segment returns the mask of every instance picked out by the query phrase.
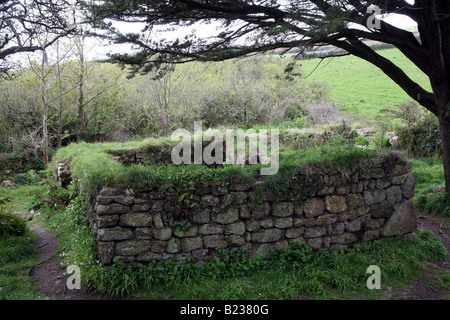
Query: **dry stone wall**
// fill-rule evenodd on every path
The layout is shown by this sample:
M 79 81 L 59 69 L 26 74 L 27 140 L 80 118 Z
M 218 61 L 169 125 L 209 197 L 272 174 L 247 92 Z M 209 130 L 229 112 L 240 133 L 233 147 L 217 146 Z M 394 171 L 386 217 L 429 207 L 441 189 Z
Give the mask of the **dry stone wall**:
M 351 247 L 363 242 L 394 236 L 414 239 L 417 222 L 415 208 L 411 199 L 414 195 L 415 180 L 411 173 L 412 167 L 400 154 L 394 153 L 363 160 L 351 170 L 343 169 L 333 166 L 310 166 L 303 174 L 293 177 L 287 189 L 280 193 L 270 193 L 262 177 L 252 184 L 205 183 L 196 185 L 195 189 L 184 194 L 174 186 L 167 185 L 137 190 L 115 187 L 105 187 L 99 193 L 93 208 L 93 222 L 98 238 L 98 259 L 107 266 L 118 255 L 125 262 L 144 262 L 173 258 L 181 262 L 196 262 L 215 255 L 215 248 L 223 248 L 233 254 L 239 248 L 244 249 L 250 256 L 267 254 L 271 246 L 278 248 L 293 242 L 304 242 L 316 249 L 322 248 L 339 249 Z M 179 201 L 188 197 L 189 201 Z

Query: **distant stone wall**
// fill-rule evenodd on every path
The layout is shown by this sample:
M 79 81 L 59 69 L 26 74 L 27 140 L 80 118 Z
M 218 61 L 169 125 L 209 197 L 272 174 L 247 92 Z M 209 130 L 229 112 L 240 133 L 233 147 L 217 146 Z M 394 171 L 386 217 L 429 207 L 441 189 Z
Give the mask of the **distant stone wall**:
M 341 169 L 335 166 L 312 165 L 302 174 L 291 178 L 288 189 L 279 194 L 270 193 L 264 186 L 263 176 L 253 184 L 237 184 L 213 183 L 197 184 L 194 190 L 185 190 L 169 185 L 137 190 L 114 187 L 102 188 L 93 205 L 92 222 L 98 238 L 98 259 L 107 266 L 118 255 L 125 262 L 143 262 L 173 258 L 181 262 L 197 262 L 215 254 L 215 248 L 223 248 L 232 253 L 242 247 L 250 256 L 267 254 L 270 246 L 278 248 L 293 242 L 304 242 L 316 249 L 323 248 L 339 249 L 351 247 L 359 243 L 387 237 L 396 236 L 414 239 L 417 222 L 415 208 L 411 199 L 414 195 L 415 181 L 411 173 L 412 167 L 401 154 L 393 153 L 370 159 L 363 160 L 352 170 Z

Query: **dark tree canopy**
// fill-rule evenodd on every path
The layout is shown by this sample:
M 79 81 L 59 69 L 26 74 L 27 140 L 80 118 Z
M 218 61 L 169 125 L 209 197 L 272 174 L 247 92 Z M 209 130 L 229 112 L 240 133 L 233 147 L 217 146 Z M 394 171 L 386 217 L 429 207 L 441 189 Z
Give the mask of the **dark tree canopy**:
M 136 70 L 148 70 L 157 61 L 168 59 L 200 60 L 217 61 L 278 48 L 288 48 L 318 44 L 329 44 L 342 49 L 371 63 L 379 68 L 405 91 L 408 95 L 437 116 L 440 122 L 447 190 L 450 194 L 450 1 L 443 0 L 286 0 L 103 0 L 90 2 L 89 9 L 97 20 L 97 25 L 109 30 L 117 43 L 132 43 L 140 50 L 135 54 L 117 54 L 112 57 L 120 62 L 133 65 Z M 365 44 L 364 38 L 394 45 L 413 63 L 429 77 L 433 92 L 427 91 L 414 81 L 400 68 Z M 196 27 L 199 23 L 211 30 L 211 36 L 202 37 L 194 32 L 174 39 L 162 40 L 148 32 L 162 26 L 176 30 L 185 26 Z M 374 5 L 384 14 L 397 14 L 409 17 L 417 23 L 419 36 L 381 20 L 374 24 Z M 114 21 L 143 22 L 145 26 L 141 33 L 122 34 L 106 23 L 106 18 Z
M 448 21 L 450 10 L 448 1 L 417 1 L 413 4 L 398 0 L 361 1 L 357 0 L 335 0 L 247 1 L 238 0 L 218 1 L 198 0 L 154 1 L 144 0 L 116 1 L 102 1 L 93 11 L 99 16 L 118 21 L 137 21 L 146 23 L 147 30 L 163 25 L 172 27 L 191 26 L 197 23 L 210 23 L 210 29 L 217 27 L 211 23 L 216 22 L 222 26 L 212 38 L 203 39 L 194 34 L 168 41 L 147 39 L 141 34 L 116 34 L 116 42 L 132 42 L 142 50 L 136 55 L 115 55 L 116 59 L 142 67 L 156 55 L 162 54 L 201 60 L 221 60 L 282 47 L 287 48 L 322 43 L 331 44 L 343 49 L 376 65 L 404 89 L 411 97 L 436 114 L 437 112 L 433 95 L 422 88 L 391 62 L 385 59 L 362 42 L 362 39 L 371 39 L 394 45 L 425 73 L 429 76 L 445 72 L 440 66 L 436 66 L 434 62 L 439 59 L 439 53 L 435 51 L 438 44 L 448 46 Z M 380 20 L 380 29 L 366 28 L 373 11 L 367 9 L 373 5 L 380 7 L 383 13 L 395 13 L 405 15 L 416 21 L 419 27 L 420 39 L 416 39 L 413 33 L 401 29 Z M 363 27 L 357 29 L 355 25 Z
M 69 33 L 72 29 L 66 15 L 72 9 L 75 2 L 66 0 L 47 0 L 43 1 L 33 0 L 0 0 L 0 74 L 4 75 L 11 67 L 10 63 L 7 59 L 16 54 L 22 52 L 31 52 L 44 49 L 52 44 L 59 38 Z M 36 35 L 45 33 L 50 33 L 55 34 L 51 42 L 46 43 L 44 47 L 36 41 Z

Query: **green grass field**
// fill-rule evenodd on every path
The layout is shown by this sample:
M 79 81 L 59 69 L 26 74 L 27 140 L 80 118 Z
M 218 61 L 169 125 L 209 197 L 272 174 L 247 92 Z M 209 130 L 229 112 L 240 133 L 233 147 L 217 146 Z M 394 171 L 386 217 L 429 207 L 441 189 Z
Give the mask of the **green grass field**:
M 341 110 L 358 114 L 364 116 L 376 116 L 382 114 L 386 106 L 395 106 L 408 100 L 412 100 L 404 91 L 379 69 L 371 64 L 355 56 L 345 56 L 341 57 L 324 59 L 321 63 L 321 59 L 317 59 L 305 60 L 301 62 L 304 76 L 309 76 L 306 81 L 315 82 L 322 82 L 329 86 L 332 101 L 342 106 Z M 387 58 L 404 70 L 407 75 L 427 90 L 432 90 L 427 76 L 422 72 L 397 49 L 385 49 L 377 52 Z

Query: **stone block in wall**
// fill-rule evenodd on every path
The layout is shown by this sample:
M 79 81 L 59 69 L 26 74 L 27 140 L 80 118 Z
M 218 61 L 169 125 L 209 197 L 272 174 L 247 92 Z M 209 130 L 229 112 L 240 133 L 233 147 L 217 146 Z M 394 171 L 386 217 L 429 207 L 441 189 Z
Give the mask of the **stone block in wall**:
M 282 233 L 280 229 L 272 228 L 270 229 L 265 229 L 255 232 L 251 234 L 251 241 L 257 243 L 264 243 L 273 242 L 277 241 L 281 239 Z
M 252 219 L 261 219 L 266 217 L 270 215 L 270 206 L 268 202 L 264 202 L 260 204 L 254 204 L 252 208 L 251 209 L 251 215 Z
M 152 206 L 152 211 L 155 212 L 160 212 L 164 210 L 164 202 L 161 200 L 157 200 L 159 201 L 155 201 Z
M 370 207 L 366 206 L 364 206 L 351 211 L 346 212 L 346 218 L 349 219 L 354 219 L 358 217 L 362 216 L 370 212 Z
M 212 222 L 218 223 L 221 224 L 229 224 L 235 222 L 239 219 L 239 208 L 237 207 L 230 207 L 226 209 L 226 210 L 218 212 L 214 212 L 211 214 L 211 218 Z
M 145 227 L 146 228 L 136 228 L 135 231 L 135 235 L 136 239 L 148 240 L 153 238 L 153 228 L 149 228 Z
M 120 216 L 120 220 L 119 225 L 125 227 L 148 227 L 152 225 L 153 218 L 151 214 L 143 212 L 138 212 L 140 213 L 131 213 L 123 214 Z
M 233 235 L 229 235 L 229 241 L 230 245 L 238 246 L 242 246 L 246 243 L 245 238 L 244 236 L 235 234 L 231 234 Z
M 222 185 L 217 185 L 219 186 L 213 186 L 211 187 L 211 191 L 212 195 L 216 196 L 220 196 L 225 195 L 229 193 L 229 191 L 227 187 Z
M 211 221 L 211 217 L 210 210 L 208 209 L 197 209 L 192 212 L 192 218 L 191 218 L 194 223 L 201 224 L 209 223 Z
M 335 187 L 333 186 L 324 186 L 324 187 L 318 190 L 317 193 L 318 196 L 329 195 L 334 193 L 335 191 Z
M 314 249 L 316 249 L 316 250 L 321 248 L 323 243 L 323 239 L 320 237 L 316 238 L 311 238 L 306 240 L 306 243 Z
M 212 235 L 204 236 L 203 239 L 204 247 L 207 248 L 219 248 L 219 247 L 223 248 L 227 247 L 228 244 L 224 237 L 224 235 L 220 235 L 216 234 L 217 235 Z
M 151 249 L 150 247 L 151 252 L 156 253 L 164 253 L 166 249 L 167 243 L 166 241 L 155 241 L 151 243 Z
M 285 235 L 285 237 L 290 239 L 295 238 L 297 238 L 303 235 L 304 233 L 304 227 L 297 227 L 295 228 L 291 228 L 286 230 Z
M 136 212 L 143 212 L 148 211 L 152 208 L 152 204 L 151 206 L 150 202 L 142 202 L 144 203 L 134 204 L 131 207 L 131 211 Z
M 409 174 L 406 179 L 405 182 L 402 187 L 403 195 L 406 199 L 410 199 L 414 197 L 415 193 L 415 179 L 413 175 L 414 174 Z
M 292 217 L 288 217 L 284 218 L 278 218 L 274 219 L 273 224 L 276 228 L 280 228 L 284 229 L 285 228 L 289 228 L 293 226 L 293 221 Z
M 261 227 L 262 228 L 266 229 L 271 228 L 274 226 L 274 221 L 272 217 L 267 217 L 258 221 Z
M 98 244 L 98 254 L 100 261 L 101 264 L 107 265 L 111 264 L 113 260 L 115 252 L 114 251 L 114 242 L 101 242 L 101 240 Z
M 394 211 L 392 215 L 386 222 L 383 229 L 382 234 L 383 237 L 395 236 L 409 233 L 414 232 L 417 228 L 417 223 L 416 210 L 412 201 L 408 200 L 396 205 Z
M 303 201 L 297 201 L 295 202 L 294 203 L 294 212 L 298 217 L 302 217 L 303 215 L 304 209 L 304 205 Z
M 400 186 L 396 185 L 387 188 L 386 191 L 386 196 L 389 204 L 393 205 L 394 204 L 399 203 L 403 198 L 403 192 Z
M 367 206 L 372 206 L 370 205 L 382 203 L 386 198 L 386 194 L 383 190 L 375 189 L 373 190 L 369 190 L 364 192 L 363 194 L 365 202 Z
M 378 219 L 369 219 L 365 225 L 367 230 L 374 230 L 379 228 L 383 226 L 385 222 L 386 219 L 382 218 Z
M 388 179 L 384 178 L 382 179 L 378 179 L 376 183 L 376 188 L 379 189 L 384 189 L 390 186 L 391 185 L 391 181 Z
M 315 226 L 317 227 L 313 227 L 305 228 L 304 235 L 305 238 L 315 238 L 323 236 L 327 234 L 327 228 L 323 226 Z
M 394 185 L 400 185 L 404 184 L 406 179 L 409 175 L 409 173 L 399 176 L 393 176 L 391 179 L 391 183 Z
M 98 215 L 105 215 L 122 214 L 126 213 L 131 209 L 127 206 L 125 206 L 120 204 L 112 203 L 113 204 L 103 205 L 98 205 L 96 211 Z
M 164 227 L 159 229 L 154 230 L 154 231 L 153 235 L 156 240 L 169 240 L 172 236 L 173 231 L 172 228 L 168 227 Z
M 348 202 L 347 200 L 348 209 L 351 210 L 364 206 L 364 203 L 365 205 L 364 199 L 361 194 L 355 193 L 357 194 L 348 194 Z
M 225 230 L 227 234 L 242 235 L 245 233 L 246 229 L 244 222 L 240 221 L 235 223 L 226 225 L 226 226 Z
M 360 230 L 361 230 L 362 224 L 360 219 L 358 218 L 353 220 L 345 222 L 345 227 L 346 231 L 351 232 L 356 232 Z
M 109 197 L 110 196 L 120 196 L 123 194 L 124 190 L 121 188 L 115 188 L 105 187 L 101 189 L 99 193 L 99 196 Z
M 251 232 L 259 230 L 260 226 L 259 222 L 255 220 L 250 220 L 246 222 L 246 230 Z
M 137 256 L 136 257 L 136 261 L 143 262 L 148 262 L 154 260 L 156 260 L 157 261 L 162 259 L 162 254 L 160 253 L 149 252 L 151 251 L 147 252 L 146 252 Z
M 181 243 L 179 239 L 175 238 L 171 238 L 167 243 L 166 250 L 166 252 L 171 253 L 176 253 L 180 251 L 181 249 Z
M 344 232 L 344 233 L 337 235 L 332 235 L 331 238 L 331 243 L 334 244 L 352 244 L 358 241 L 358 239 L 355 234 L 347 232 Z
M 252 258 L 256 256 L 267 256 L 269 253 L 271 249 L 271 245 L 267 243 L 252 243 L 251 246 L 251 248 L 247 251 L 250 258 Z
M 244 204 L 246 201 L 248 197 L 248 195 L 244 192 L 235 192 L 234 195 L 234 199 L 236 204 Z
M 234 191 L 246 191 L 250 189 L 251 187 L 252 186 L 248 183 L 234 183 L 236 184 L 232 184 L 229 186 L 229 190 Z
M 125 241 L 116 243 L 115 248 L 115 253 L 116 255 L 125 256 L 132 256 L 141 254 L 149 250 L 151 246 L 151 245 L 150 241 L 146 240 L 129 240 Z
M 272 209 L 273 213 L 272 211 L 273 216 L 278 217 L 286 217 L 291 216 L 294 212 L 294 207 L 293 203 L 287 202 L 277 202 L 273 204 Z
M 116 227 L 112 228 L 106 228 L 98 229 L 98 239 L 101 241 L 111 241 L 126 240 L 134 238 L 134 236 L 133 232 L 129 229 L 119 227 Z
M 174 255 L 174 259 L 179 263 L 184 263 L 182 264 L 190 263 L 192 261 L 192 257 L 191 253 L 177 253 Z
M 111 196 L 97 196 L 96 200 L 98 205 L 99 204 L 104 205 L 112 203 L 114 201 L 115 197 Z
M 365 242 L 375 240 L 380 238 L 380 229 L 374 229 L 376 230 L 371 230 L 367 231 L 363 234 L 362 241 Z
M 187 230 L 180 230 L 174 229 L 174 231 L 173 232 L 176 237 L 181 238 L 190 237 L 194 237 L 198 235 L 198 231 L 199 227 L 197 226 L 192 226 Z
M 182 238 L 181 241 L 181 248 L 183 252 L 189 252 L 198 249 L 202 249 L 203 247 L 203 238 L 201 237 L 189 237 L 187 238 Z
M 98 229 L 99 228 L 105 228 L 112 227 L 117 225 L 119 221 L 119 215 L 106 215 L 102 216 L 96 216 L 96 221 Z
M 388 218 L 392 215 L 394 210 L 394 206 L 390 204 L 380 204 L 376 205 L 373 205 L 370 209 L 370 211 L 371 217 L 376 219 L 381 218 Z
M 224 231 L 222 226 L 218 224 L 204 224 L 199 227 L 199 231 L 200 235 L 206 235 L 223 234 Z
M 304 213 L 305 217 L 309 218 L 321 215 L 325 212 L 324 211 L 325 205 L 323 200 L 318 198 L 314 198 L 305 202 L 304 209 Z
M 336 214 L 324 214 L 320 216 L 318 216 L 316 221 L 316 225 L 322 226 L 331 224 L 337 221 L 338 217 L 338 215 Z
M 240 218 L 243 219 L 250 219 L 251 217 L 251 213 L 250 208 L 246 205 L 242 205 L 240 208 Z
M 159 212 L 156 213 L 152 215 L 153 222 L 153 226 L 158 229 L 164 227 L 164 225 L 161 213 Z
M 227 194 L 225 195 L 220 197 L 220 205 L 218 206 L 221 210 L 222 209 L 226 208 L 230 206 L 234 203 L 234 194 Z
M 219 198 L 211 195 L 205 195 L 201 197 L 201 202 L 203 207 L 216 207 L 218 206 L 220 202 Z
M 343 222 L 337 222 L 331 225 L 332 229 L 331 235 L 338 235 L 342 234 L 345 230 L 345 223 Z

